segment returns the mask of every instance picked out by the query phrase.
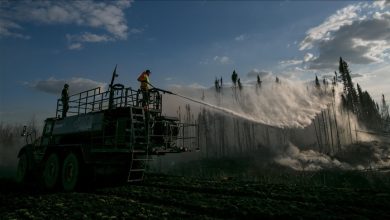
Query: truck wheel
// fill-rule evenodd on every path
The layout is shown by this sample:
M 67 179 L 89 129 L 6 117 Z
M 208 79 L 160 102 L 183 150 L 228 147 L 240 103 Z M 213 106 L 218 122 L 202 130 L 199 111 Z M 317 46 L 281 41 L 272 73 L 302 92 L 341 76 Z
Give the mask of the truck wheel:
M 45 163 L 43 173 L 43 182 L 46 189 L 51 190 L 55 188 L 57 186 L 60 172 L 60 165 L 59 156 L 55 153 L 51 153 L 53 154 L 50 154 Z
M 69 153 L 66 157 L 63 162 L 62 175 L 62 184 L 64 191 L 73 191 L 76 187 L 78 184 L 80 180 L 80 165 L 78 157 L 73 153 Z
M 16 181 L 18 184 L 22 184 L 27 182 L 29 175 L 30 177 L 28 166 L 28 160 L 27 155 L 28 154 L 24 153 L 19 157 L 19 159 L 17 167 L 16 177 Z

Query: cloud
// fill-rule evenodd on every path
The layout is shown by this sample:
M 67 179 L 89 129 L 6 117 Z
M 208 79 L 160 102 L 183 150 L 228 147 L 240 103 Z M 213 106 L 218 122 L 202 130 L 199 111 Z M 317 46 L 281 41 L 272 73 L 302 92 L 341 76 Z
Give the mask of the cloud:
M 258 74 L 260 77 L 264 77 L 272 74 L 271 72 L 262 70 L 262 71 L 259 70 L 255 68 L 256 69 L 254 69 L 247 73 L 247 77 L 250 78 L 258 77 L 257 76 Z
M 280 61 L 279 63 L 283 69 L 284 68 L 294 66 L 305 64 L 304 67 L 304 69 L 307 69 L 306 64 L 311 61 L 315 60 L 317 58 L 311 53 L 306 53 L 303 58 L 302 60 L 298 59 L 284 60 Z
M 79 78 L 75 77 L 67 80 L 63 79 L 56 79 L 52 77 L 46 80 L 41 80 L 34 82 L 27 82 L 24 84 L 34 89 L 44 92 L 57 95 L 60 94 L 64 84 L 66 83 L 69 84 L 69 94 L 73 94 L 99 87 L 104 90 L 105 86 L 106 88 L 106 83 L 99 82 L 92 80 L 84 78 Z
M 73 50 L 79 50 L 83 48 L 81 43 L 73 43 L 69 45 L 68 48 L 68 49 Z
M 286 66 L 295 65 L 301 64 L 304 62 L 301 60 L 291 59 L 293 60 L 284 60 L 279 62 L 279 64 Z
M 309 30 L 305 38 L 300 44 L 300 50 L 307 50 L 315 47 L 318 51 L 318 58 L 310 57 L 310 61 L 309 69 L 336 69 L 338 64 L 337 59 L 341 56 L 351 63 L 360 64 L 366 64 L 382 62 L 390 57 L 389 49 L 390 49 L 390 11 L 382 11 L 374 4 L 366 4 L 360 3 L 351 5 L 339 10 L 328 18 L 320 25 Z M 383 4 L 383 9 L 386 10 L 388 5 Z M 375 14 L 372 10 L 376 10 Z
M 229 57 L 225 56 L 219 57 L 221 56 L 215 56 L 213 59 L 214 61 L 219 63 L 222 64 L 226 64 L 231 63 L 231 59 Z
M 314 60 L 315 59 L 314 55 L 310 53 L 306 53 L 304 56 L 303 60 L 304 62 L 308 62 Z
M 385 7 L 390 5 L 390 1 L 388 0 L 376 0 L 378 1 L 374 1 L 373 5 L 376 7 L 378 7 L 383 10 Z
M 21 30 L 23 29 L 21 26 L 14 22 L 8 20 L 4 20 L 0 19 L 0 38 L 5 37 L 12 37 L 26 39 L 30 39 L 30 36 L 14 32 L 13 30 Z
M 352 22 L 358 18 L 357 12 L 361 6 L 358 5 L 351 5 L 339 10 L 333 15 L 329 17 L 320 25 L 310 29 L 306 32 L 307 36 L 304 39 L 299 45 L 301 50 L 310 49 L 317 43 L 326 40 L 330 40 L 330 33 L 339 29 L 343 26 L 348 24 L 352 24 Z
M 236 41 L 243 41 L 248 37 L 244 34 L 242 34 L 236 37 L 235 38 Z
M 94 34 L 87 32 L 86 32 L 81 35 L 77 36 L 78 35 L 66 35 L 70 37 L 68 38 L 73 38 L 73 40 L 76 40 L 82 42 L 102 42 L 114 40 L 112 38 L 107 35 L 100 35 Z
M 129 34 L 140 34 L 144 32 L 144 29 L 133 28 L 132 29 L 131 28 L 129 32 L 131 33 Z
M 390 97 L 390 78 L 389 76 L 390 64 L 381 64 L 380 66 L 375 68 L 376 69 L 370 68 L 365 69 L 367 70 L 360 70 L 362 77 L 357 77 L 359 78 L 354 79 L 354 82 L 359 83 L 361 86 L 363 90 L 367 90 L 373 98 L 379 101 L 381 97 L 381 94 L 385 94 L 386 97 Z
M 129 34 L 141 33 L 142 30 L 133 28 L 129 32 L 126 20 L 124 10 L 131 6 L 132 0 L 108 1 L 102 1 L 98 2 L 90 0 L 76 1 L 26 1 L 21 2 L 13 1 L 2 3 L 0 10 L 1 15 L 0 20 L 1 27 L 0 32 L 0 36 L 15 37 L 27 36 L 19 32 L 22 32 L 21 24 L 28 23 L 50 25 L 55 25 L 59 24 L 68 25 L 76 25 L 81 27 L 96 28 L 108 33 L 105 35 L 98 35 L 89 33 L 85 33 L 79 37 L 85 42 L 100 42 L 109 40 L 126 40 Z

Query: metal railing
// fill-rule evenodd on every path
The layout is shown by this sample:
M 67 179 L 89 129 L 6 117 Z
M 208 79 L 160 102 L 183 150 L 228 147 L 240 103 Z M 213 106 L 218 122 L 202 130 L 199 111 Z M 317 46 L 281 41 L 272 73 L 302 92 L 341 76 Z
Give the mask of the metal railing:
M 102 92 L 100 87 L 95 88 L 69 96 L 67 116 L 70 116 L 100 111 L 112 108 L 112 109 L 124 107 L 142 107 L 142 92 L 139 90 L 134 90 L 130 88 L 116 89 Z M 146 107 L 150 110 L 156 110 L 161 112 L 162 104 L 162 100 L 161 95 L 158 91 L 150 90 L 149 93 L 149 100 Z M 56 115 L 57 119 L 61 117 L 63 111 L 64 105 L 60 98 L 57 101 Z

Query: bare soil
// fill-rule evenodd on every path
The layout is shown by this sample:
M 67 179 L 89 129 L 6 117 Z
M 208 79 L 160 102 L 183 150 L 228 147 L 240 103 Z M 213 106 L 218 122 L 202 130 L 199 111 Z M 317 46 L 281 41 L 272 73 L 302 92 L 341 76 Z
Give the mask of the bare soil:
M 315 186 L 294 184 L 270 183 L 255 181 L 244 181 L 232 178 L 206 179 L 187 177 L 152 174 L 148 174 L 143 182 L 135 184 L 127 184 L 93 187 L 77 192 L 70 193 L 56 192 L 45 192 L 34 186 L 25 187 L 19 186 L 9 179 L 0 179 L 0 219 L 158 219 L 238 219 L 281 218 L 311 218 L 330 219 L 361 218 L 390 219 L 390 188 L 366 188 Z

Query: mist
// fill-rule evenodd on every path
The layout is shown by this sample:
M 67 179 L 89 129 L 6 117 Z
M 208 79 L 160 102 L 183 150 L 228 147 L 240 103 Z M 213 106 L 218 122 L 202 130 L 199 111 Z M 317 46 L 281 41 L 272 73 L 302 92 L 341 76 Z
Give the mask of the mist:
M 184 87 L 180 87 L 172 88 L 174 92 L 193 98 L 205 103 L 209 108 L 213 108 L 231 115 L 259 123 L 282 128 L 303 128 L 311 124 L 312 121 L 321 110 L 327 108 L 327 105 L 332 101 L 333 97 L 330 87 L 327 91 L 323 91 L 319 92 L 311 83 L 294 82 L 287 79 L 281 79 L 281 83 L 272 83 L 273 77 L 268 76 L 264 78 L 265 83 L 260 87 L 256 85 L 250 84 L 245 85 L 241 91 L 237 88 L 233 88 L 229 85 L 225 85 L 220 92 L 216 92 L 214 88 L 204 89 Z
M 17 155 L 19 151 L 23 145 L 25 140 L 20 135 L 22 131 L 23 126 L 19 125 L 12 125 L 8 124 L 0 123 L 0 177 L 12 177 L 15 175 L 17 163 Z
M 219 92 L 214 88 L 205 89 L 186 87 L 178 87 L 172 88 L 173 92 L 189 98 L 185 99 L 168 95 L 164 100 L 168 107 L 164 109 L 167 115 L 176 114 L 183 122 L 191 122 L 196 121 L 199 125 L 199 145 L 201 152 L 190 158 L 223 158 L 247 155 L 257 155 L 258 159 L 257 163 L 270 165 L 275 164 L 302 171 L 311 171 L 327 169 L 359 170 L 388 168 L 390 164 L 390 141 L 385 138 L 361 132 L 367 130 L 364 126 L 360 124 L 354 114 L 345 110 L 341 106 L 342 85 L 322 85 L 317 89 L 314 82 L 295 82 L 281 78 L 281 83 L 275 83 L 273 77 L 269 76 L 262 79 L 266 82 L 260 87 L 249 83 L 240 90 L 229 85 L 223 85 Z M 355 153 L 364 151 L 364 154 Z M 185 143 L 190 145 L 195 143 Z

